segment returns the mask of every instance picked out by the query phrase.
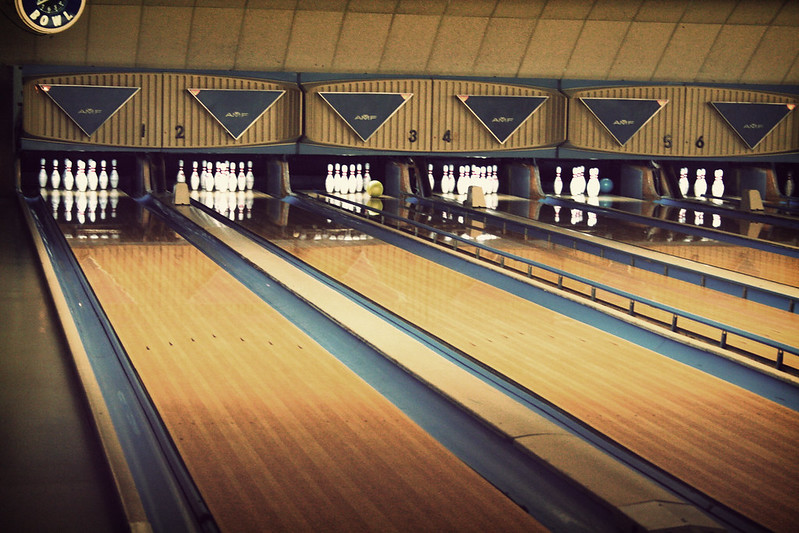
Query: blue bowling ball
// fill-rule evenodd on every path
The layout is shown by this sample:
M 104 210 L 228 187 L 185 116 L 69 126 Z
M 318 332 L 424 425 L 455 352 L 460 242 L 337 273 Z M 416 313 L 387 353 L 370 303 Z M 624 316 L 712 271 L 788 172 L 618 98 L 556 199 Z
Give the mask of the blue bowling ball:
M 604 194 L 606 194 L 612 191 L 613 187 L 613 181 L 608 178 L 604 178 L 600 180 L 600 192 Z

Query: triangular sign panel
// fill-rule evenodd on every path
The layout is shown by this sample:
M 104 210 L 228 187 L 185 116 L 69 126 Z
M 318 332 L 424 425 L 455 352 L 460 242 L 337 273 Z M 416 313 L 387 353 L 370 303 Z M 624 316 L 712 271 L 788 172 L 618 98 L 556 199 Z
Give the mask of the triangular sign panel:
M 778 103 L 753 103 L 731 102 L 709 102 L 713 106 L 750 149 L 754 149 L 794 108 L 796 104 Z
M 53 100 L 76 124 L 89 137 L 94 133 L 130 99 L 141 89 L 136 87 L 91 86 L 81 85 L 39 84 L 39 88 Z
M 397 112 L 412 95 L 412 93 L 381 93 L 359 92 L 320 92 L 319 94 L 331 107 L 355 132 L 365 143 L 387 120 Z
M 669 100 L 648 99 L 602 98 L 593 98 L 585 97 L 580 99 L 608 131 L 615 140 L 622 146 L 648 122 L 667 104 Z
M 250 126 L 264 114 L 285 92 L 284 90 L 257 90 L 235 89 L 209 89 L 189 88 L 188 90 L 200 103 L 222 126 L 234 139 L 238 140 Z
M 465 105 L 490 132 L 501 145 L 548 99 L 548 96 L 464 95 L 457 95 L 458 99 Z

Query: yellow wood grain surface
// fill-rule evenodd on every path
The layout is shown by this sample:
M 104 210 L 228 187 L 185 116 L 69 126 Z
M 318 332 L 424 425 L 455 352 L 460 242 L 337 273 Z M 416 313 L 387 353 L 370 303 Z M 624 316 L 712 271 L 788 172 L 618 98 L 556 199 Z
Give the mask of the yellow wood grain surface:
M 799 413 L 714 377 L 545 308 L 395 247 L 375 241 L 356 241 L 335 246 L 332 241 L 286 239 L 282 228 L 250 227 L 298 257 L 550 401 L 646 459 L 720 501 L 772 529 L 788 531 L 795 523 L 795 511 L 799 506 L 799 455 L 795 449 L 799 436 Z
M 224 531 L 449 531 L 544 530 L 539 524 L 429 436 L 396 408 L 306 335 L 198 251 L 180 240 L 169 243 L 129 243 L 109 246 L 83 245 L 84 241 L 72 241 L 74 251 L 216 520 Z

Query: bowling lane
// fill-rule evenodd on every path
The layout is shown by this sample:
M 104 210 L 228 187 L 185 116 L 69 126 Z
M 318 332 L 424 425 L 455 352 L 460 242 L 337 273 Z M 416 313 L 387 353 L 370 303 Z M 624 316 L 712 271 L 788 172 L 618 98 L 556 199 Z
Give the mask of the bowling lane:
M 524 235 L 508 230 L 504 232 L 496 228 L 486 229 L 482 222 L 456 216 L 452 218 L 445 212 L 430 206 L 408 203 L 397 200 L 383 199 L 384 207 L 391 213 L 401 206 L 410 218 L 436 228 L 461 235 L 496 249 L 507 252 L 605 284 L 622 290 L 793 346 L 799 346 L 799 315 L 716 291 L 646 270 L 639 269 L 569 247 L 538 239 L 525 239 Z M 775 360 L 777 351 L 738 338 L 731 340 L 733 346 L 744 348 L 770 360 Z M 641 312 L 669 323 L 672 318 L 668 313 L 642 309 Z M 685 323 L 697 333 L 718 336 L 710 327 Z M 603 294 L 600 297 L 623 308 L 627 307 L 627 300 Z M 566 281 L 565 285 L 589 294 L 590 290 L 582 285 Z M 789 355 L 787 364 L 799 369 L 799 359 Z M 556 280 L 553 275 L 546 278 L 552 281 Z
M 380 531 L 419 530 L 542 530 L 541 526 L 413 423 L 406 416 L 290 322 L 132 200 L 120 197 L 115 238 L 103 238 L 112 228 L 74 224 L 60 218 L 61 227 L 133 363 L 211 511 L 223 531 L 301 530 Z
M 716 378 L 520 298 L 347 227 L 337 225 L 320 215 L 294 208 L 278 218 L 277 200 L 255 199 L 251 217 L 237 222 L 302 260 L 539 395 L 648 460 L 754 520 L 776 530 L 791 530 L 799 500 L 799 456 L 794 451 L 799 433 L 799 414 Z
M 590 206 L 569 208 L 511 196 L 498 196 L 492 208 L 501 213 L 527 218 L 548 224 L 624 243 L 767 280 L 799 288 L 799 259 L 749 247 L 731 244 L 692 234 L 689 226 L 682 232 L 659 227 L 642 222 L 638 223 L 617 219 L 590 211 Z M 626 199 L 645 216 L 654 219 L 662 219 L 666 213 L 673 213 L 675 208 Z M 739 234 L 757 237 L 762 224 L 742 221 L 738 226 Z M 796 245 L 799 235 L 794 230 L 787 244 Z M 712 227 L 712 217 L 704 216 L 704 227 Z M 686 215 L 690 218 L 695 216 L 691 213 Z

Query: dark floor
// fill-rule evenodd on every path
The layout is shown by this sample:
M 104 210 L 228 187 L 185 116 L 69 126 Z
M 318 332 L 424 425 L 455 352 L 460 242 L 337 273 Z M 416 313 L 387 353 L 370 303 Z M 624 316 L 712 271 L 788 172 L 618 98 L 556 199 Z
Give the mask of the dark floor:
M 61 333 L 28 231 L 23 222 L 15 199 L 0 198 L 0 422 L 0 529 L 11 532 L 18 531 L 99 532 L 125 530 L 124 523 L 111 480 L 89 415 L 75 369 Z

